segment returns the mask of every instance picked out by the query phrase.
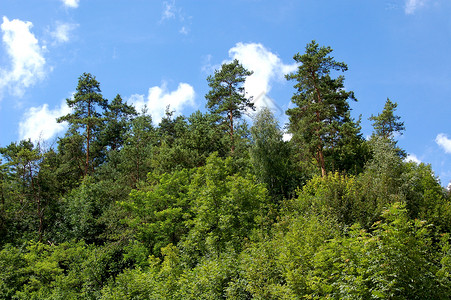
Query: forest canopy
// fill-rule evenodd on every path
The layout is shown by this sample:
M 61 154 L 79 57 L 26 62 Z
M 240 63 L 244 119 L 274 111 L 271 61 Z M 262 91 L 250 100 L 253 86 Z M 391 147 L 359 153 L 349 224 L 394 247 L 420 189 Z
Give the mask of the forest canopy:
M 396 137 L 407 130 L 397 112 L 397 103 L 387 98 L 383 110 L 369 117 L 375 130 L 366 140 L 361 133 L 360 119 L 351 115 L 350 101 L 357 101 L 357 94 L 344 88 L 346 65 L 332 57 L 333 49 L 311 41 L 302 52 L 293 56 L 299 67 L 285 77 L 293 84 L 292 107 L 286 111 L 289 122 L 281 125 L 268 107 L 255 110 L 252 98 L 247 96 L 243 83 L 253 73 L 236 60 L 224 64 L 206 79 L 211 90 L 205 96 L 206 112 L 197 111 L 188 116 L 174 114 L 169 106 L 160 124 L 155 124 L 146 110 L 138 111 L 118 95 L 112 100 L 105 99 L 95 75 L 84 73 L 79 77 L 74 96 L 65 101 L 73 111 L 57 120 L 68 124 L 67 130 L 52 149 L 26 139 L 0 148 L 0 299 L 342 299 L 448 299 L 451 292 L 451 194 L 441 186 L 430 165 L 405 161 L 406 151 L 397 144 Z M 284 141 L 284 127 L 293 137 Z M 251 126 L 244 116 L 252 114 Z

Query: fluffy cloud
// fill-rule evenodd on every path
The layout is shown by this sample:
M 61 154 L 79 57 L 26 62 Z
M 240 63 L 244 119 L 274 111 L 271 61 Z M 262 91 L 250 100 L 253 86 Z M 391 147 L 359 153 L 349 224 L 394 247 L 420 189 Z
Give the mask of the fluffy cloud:
M 162 14 L 161 22 L 162 21 L 169 19 L 175 18 L 175 13 L 176 13 L 175 9 L 176 9 L 175 5 L 175 1 L 170 1 L 172 2 L 165 1 L 163 4 L 164 8 Z
M 77 24 L 63 23 L 57 23 L 56 26 L 55 30 L 50 33 L 50 34 L 55 41 L 55 42 L 60 43 L 64 43 L 69 41 L 70 33 L 73 30 L 78 26 Z
M 0 95 L 6 89 L 15 96 L 22 96 L 26 88 L 32 85 L 37 81 L 44 78 L 46 73 L 45 67 L 46 61 L 44 57 L 45 47 L 41 47 L 34 34 L 29 31 L 33 26 L 31 22 L 26 22 L 16 19 L 9 21 L 8 17 L 3 17 L 3 22 L 1 26 L 1 30 L 3 34 L 3 41 L 7 52 L 11 60 L 11 69 L 0 69 Z
M 421 160 L 414 154 L 409 153 L 405 159 L 406 162 L 413 162 L 417 164 L 420 164 L 421 162 Z
M 137 94 L 133 95 L 129 98 L 129 102 L 133 103 L 139 112 L 145 107 L 146 107 L 154 122 L 159 123 L 165 114 L 165 111 L 168 105 L 170 110 L 174 110 L 179 114 L 185 107 L 195 107 L 195 93 L 192 86 L 186 83 L 180 83 L 175 91 L 168 91 L 166 83 L 163 82 L 162 86 L 157 86 L 149 88 L 147 97 Z
M 427 0 L 406 0 L 405 5 L 405 13 L 408 14 L 414 14 L 415 11 L 419 8 L 425 5 L 425 4 Z
M 79 5 L 79 1 L 81 0 L 61 0 L 63 4 L 67 7 L 72 8 L 77 8 Z
M 57 124 L 56 119 L 71 112 L 71 109 L 66 105 L 66 101 L 63 101 L 60 106 L 52 110 L 48 109 L 48 104 L 41 105 L 43 106 L 29 108 L 25 113 L 22 119 L 23 119 L 19 124 L 19 131 L 20 139 L 30 139 L 33 141 L 44 140 L 48 140 L 55 136 L 62 131 L 66 130 L 67 126 L 65 122 Z
M 448 138 L 446 134 L 441 133 L 439 134 L 438 134 L 435 140 L 438 145 L 443 148 L 446 153 L 450 153 L 451 155 L 451 139 Z
M 183 27 L 179 30 L 179 33 L 186 35 L 190 32 L 189 31 L 185 26 L 181 26 Z
M 254 72 L 251 76 L 248 77 L 244 85 L 246 93 L 254 98 L 254 103 L 257 108 L 260 107 L 266 106 L 272 109 L 276 108 L 276 104 L 267 96 L 271 89 L 271 86 L 274 81 L 280 81 L 284 80 L 284 75 L 296 70 L 297 64 L 285 65 L 278 56 L 267 49 L 261 43 L 239 43 L 229 50 L 229 56 L 233 59 L 238 59 L 243 66 L 247 69 Z

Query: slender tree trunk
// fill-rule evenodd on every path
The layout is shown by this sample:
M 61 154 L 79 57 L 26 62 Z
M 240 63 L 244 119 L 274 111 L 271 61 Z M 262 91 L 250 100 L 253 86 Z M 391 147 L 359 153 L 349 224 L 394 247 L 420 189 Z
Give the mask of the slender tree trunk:
M 135 187 L 136 187 L 136 183 L 139 181 L 140 175 L 140 163 L 141 165 L 140 156 L 140 140 L 137 144 L 137 148 L 136 171 L 137 172 L 136 175 Z
M 325 177 L 327 173 L 326 174 L 326 170 L 325 163 L 324 154 L 322 150 L 322 148 L 321 146 L 321 150 L 318 151 L 319 160 L 320 160 L 321 174 L 322 177 Z
M 0 181 L 1 187 L 0 185 L 1 191 L 1 201 L 2 205 L 1 212 L 4 213 L 5 207 L 5 201 L 3 189 L 3 184 L 4 176 L 1 172 L 0 175 Z
M 2 218 L 2 221 L 4 216 L 6 220 L 5 211 L 5 200 L 3 188 L 3 183 L 4 177 L 3 179 L 3 174 L 0 173 L 0 180 L 1 198 L 1 204 L 2 204 L 0 212 L 2 216 L 1 220 Z M 0 224 L 0 231 L 4 226 L 3 220 Z
M 37 210 L 36 212 L 39 219 L 38 233 L 40 242 L 42 241 L 43 231 L 43 215 L 41 206 L 41 202 L 40 191 L 36 189 L 35 179 L 34 179 L 31 164 L 29 168 L 31 182 L 31 186 L 34 200 L 35 200 L 37 206 Z
M 38 226 L 39 239 L 40 243 L 42 241 L 43 233 L 43 225 L 44 221 L 43 218 L 44 216 L 42 208 L 40 193 L 38 194 L 36 194 L 37 210 L 37 212 L 39 220 L 39 228 Z
M 233 117 L 233 112 L 231 109 L 228 114 L 229 120 L 229 124 L 230 132 L 229 132 L 231 140 L 231 153 L 234 153 L 235 148 L 234 139 L 234 134 Z
M 87 174 L 88 176 L 89 166 L 90 146 L 91 132 L 91 127 L 90 125 L 92 108 L 91 105 L 91 101 L 89 98 L 88 100 L 87 115 L 88 113 L 87 120 L 86 128 L 87 138 L 86 156 L 85 169 L 85 178 Z
M 316 131 L 317 137 L 319 142 L 317 151 L 318 161 L 319 164 L 321 169 L 321 176 L 324 177 L 326 176 L 326 171 L 324 154 L 321 136 L 319 132 L 319 128 L 317 128 Z M 321 94 L 316 84 L 316 76 L 314 72 L 312 72 L 312 75 L 314 83 L 314 87 L 317 97 L 317 99 L 318 103 L 322 103 L 322 99 Z M 319 125 L 321 123 L 320 112 L 316 110 L 316 114 L 317 122 Z
M 85 171 L 85 177 L 88 173 L 89 165 L 89 161 L 90 143 L 90 127 L 88 123 L 87 128 L 87 143 L 86 154 Z
M 317 152 L 317 157 L 318 163 L 320 167 L 321 171 L 321 176 L 324 177 L 326 176 L 325 160 L 321 136 L 319 132 L 319 128 L 316 129 L 316 134 L 318 139 Z M 316 114 L 318 123 L 321 122 L 319 115 L 319 113 L 317 110 Z

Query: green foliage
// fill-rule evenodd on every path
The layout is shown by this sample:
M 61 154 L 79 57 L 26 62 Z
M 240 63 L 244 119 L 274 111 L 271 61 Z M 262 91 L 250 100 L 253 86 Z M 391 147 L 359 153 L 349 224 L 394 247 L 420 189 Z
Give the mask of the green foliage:
M 194 176 L 188 192 L 192 202 L 193 219 L 188 223 L 191 228 L 188 234 L 183 240 L 181 247 L 189 256 L 190 261 L 195 261 L 196 257 L 211 253 L 219 254 L 225 251 L 240 251 L 245 238 L 250 236 L 253 230 L 263 226 L 266 221 L 265 217 L 269 208 L 269 204 L 266 190 L 262 185 L 255 183 L 251 177 L 245 177 L 232 173 L 232 159 L 228 158 L 224 160 L 214 155 L 208 158 L 206 166 L 199 168 Z
M 221 254 L 220 257 L 203 258 L 201 262 L 192 269 L 186 269 L 182 267 L 179 251 L 174 245 L 171 244 L 162 249 L 163 256 L 163 260 L 161 261 L 152 257 L 149 258 L 149 268 L 145 269 L 138 268 L 133 270 L 127 270 L 118 276 L 114 284 L 111 284 L 102 290 L 103 299 L 219 299 L 223 298 L 232 299 L 249 299 L 249 294 L 245 291 L 239 281 L 238 267 L 238 262 L 236 256 L 232 254 Z
M 370 116 L 369 120 L 373 121 L 373 127 L 375 131 L 374 134 L 381 137 L 386 138 L 393 138 L 393 134 L 398 134 L 402 135 L 402 133 L 405 129 L 404 122 L 400 122 L 400 116 L 393 115 L 397 107 L 397 103 L 391 101 L 388 97 L 387 99 L 384 108 L 382 112 L 376 116 Z
M 0 148 L 0 152 L 4 157 L 6 162 L 2 167 L 2 179 L 1 183 L 2 193 L 1 211 L 2 219 L 3 234 L 2 238 L 3 242 L 12 241 L 14 234 L 16 237 L 23 236 L 25 241 L 31 238 L 42 240 L 47 225 L 45 211 L 46 207 L 53 203 L 51 196 L 55 193 L 50 190 L 55 187 L 51 182 L 54 177 L 50 172 L 47 158 L 51 156 L 50 151 L 46 154 L 40 149 L 39 145 L 34 146 L 32 142 L 24 140 L 18 143 L 11 143 L 8 147 Z
M 221 66 L 221 70 L 215 70 L 214 76 L 210 75 L 207 79 L 209 86 L 212 89 L 204 96 L 207 100 L 207 108 L 214 114 L 220 115 L 222 119 L 221 123 L 226 128 L 231 140 L 231 152 L 234 152 L 234 130 L 235 132 L 234 122 L 241 117 L 242 113 L 247 109 L 255 109 L 251 98 L 246 97 L 243 85 L 247 76 L 253 75 L 253 72 L 246 70 L 236 59 L 230 63 L 225 63 Z
M 131 121 L 131 128 L 127 133 L 125 137 L 125 144 L 123 148 L 120 152 L 114 152 L 110 154 L 109 161 L 109 172 L 119 172 L 115 178 L 122 184 L 133 188 L 137 186 L 138 183 L 146 179 L 147 173 L 151 171 L 152 160 L 154 147 L 157 142 L 157 134 L 152 122 L 152 118 L 145 113 L 145 111 Z
M 223 139 L 221 131 L 217 126 L 218 116 L 214 114 L 199 112 L 201 111 L 196 111 L 187 118 L 188 124 L 183 136 L 177 141 L 181 148 L 185 149 L 189 152 L 191 161 L 190 165 L 194 167 L 199 167 L 205 165 L 207 159 L 212 153 L 217 152 L 220 157 L 223 157 L 227 155 L 226 145 Z
M 442 188 L 428 165 L 403 162 L 390 142 L 382 138 L 373 138 L 370 145 L 373 152 L 373 158 L 367 163 L 363 172 L 357 176 L 344 175 L 337 173 L 329 173 L 325 178 L 315 177 L 309 181 L 298 193 L 298 199 L 289 204 L 294 210 L 302 212 L 315 212 L 335 218 L 340 224 L 349 226 L 357 222 L 367 228 L 374 222 L 378 220 L 381 213 L 389 206 L 396 202 L 404 203 L 411 219 L 419 218 L 433 223 L 441 227 L 444 231 L 448 233 L 449 223 L 450 204 L 446 199 Z
M 214 154 L 208 158 L 205 166 L 189 171 L 185 169 L 168 174 L 159 175 L 155 174 L 149 175 L 149 186 L 131 192 L 130 201 L 120 202 L 133 214 L 128 222 L 136 231 L 137 238 L 147 246 L 156 255 L 160 254 L 160 249 L 170 243 L 176 244 L 181 240 L 184 251 L 194 254 L 189 259 L 196 259 L 197 255 L 203 255 L 208 252 L 220 254 L 225 249 L 239 250 L 245 238 L 256 228 L 263 225 L 265 221 L 265 214 L 269 206 L 266 189 L 255 183 L 253 178 L 239 175 L 233 173 L 232 158 L 223 159 L 219 158 Z
M 160 249 L 171 243 L 176 245 L 181 237 L 187 232 L 186 221 L 191 218 L 190 205 L 190 201 L 188 197 L 188 192 L 189 186 L 193 172 L 184 169 L 170 174 L 156 175 L 158 174 L 149 174 L 149 186 L 139 190 L 133 190 L 130 195 L 130 201 L 122 201 L 120 204 L 133 214 L 126 220 L 133 229 L 136 230 L 136 237 L 155 255 L 160 255 Z
M 283 141 L 283 134 L 275 118 L 269 109 L 264 108 L 258 111 L 254 119 L 253 125 L 251 129 L 252 139 L 252 144 L 250 151 L 251 161 L 254 173 L 260 182 L 264 183 L 273 198 L 288 197 L 295 188 L 295 182 L 294 165 L 290 159 L 291 150 L 288 144 Z
M 346 124 L 352 122 L 350 117 L 348 99 L 355 100 L 353 92 L 344 90 L 344 76 L 339 76 L 333 80 L 331 76 L 331 71 L 347 71 L 347 64 L 335 61 L 333 57 L 329 55 L 333 50 L 329 47 L 321 47 L 313 41 L 307 45 L 305 54 L 296 54 L 293 58 L 299 65 L 297 72 L 286 75 L 287 80 L 296 80 L 295 86 L 296 91 L 291 101 L 297 106 L 286 111 L 289 118 L 288 130 L 293 134 L 293 140 L 300 146 L 300 152 L 306 152 L 306 160 L 314 159 L 321 172 L 322 177 L 326 175 L 326 166 L 325 151 L 335 147 L 344 137 L 346 133 L 355 134 L 355 130 L 350 131 Z
M 101 115 L 98 111 L 98 107 L 105 109 L 107 106 L 107 100 L 105 100 L 101 94 L 100 84 L 95 77 L 88 73 L 83 73 L 79 78 L 78 84 L 73 99 L 68 98 L 66 101 L 68 106 L 73 109 L 73 112 L 59 118 L 56 120 L 59 122 L 67 121 L 74 130 L 84 129 L 85 148 L 86 156 L 84 175 L 92 173 L 93 167 L 92 162 L 93 158 L 90 156 L 91 148 L 91 142 L 96 132 L 102 125 L 103 120 Z
M 360 123 L 360 118 L 357 123 L 349 118 L 347 122 L 343 123 L 341 127 L 341 134 L 336 143 L 333 147 L 326 150 L 325 152 L 326 170 L 345 172 L 348 174 L 359 175 L 363 170 L 365 165 L 371 158 L 371 151 L 367 141 L 365 141 L 360 131 L 361 130 Z
M 365 215 L 366 211 L 366 207 L 362 208 L 357 193 L 359 187 L 354 176 L 341 175 L 337 172 L 324 177 L 316 176 L 305 185 L 299 193 L 298 200 L 295 200 L 295 209 L 301 212 L 311 212 L 329 217 L 336 220 L 341 224 L 346 225 L 351 225 L 356 222 L 361 222 L 366 220 Z
M 126 133 L 130 130 L 131 123 L 131 119 L 137 115 L 137 113 L 134 107 L 123 102 L 122 97 L 118 94 L 113 100 L 113 101 L 106 106 L 106 110 L 104 113 L 104 128 L 100 134 L 101 145 L 109 147 L 112 151 L 120 149 L 123 145 L 125 141 L 125 137 Z
M 361 224 L 367 227 L 377 220 L 382 211 L 391 204 L 397 202 L 405 202 L 405 195 L 402 190 L 403 181 L 402 177 L 403 169 L 403 163 L 392 143 L 383 138 L 378 137 L 374 137 L 368 142 L 372 153 L 372 158 L 365 166 L 365 170 L 358 178 L 359 185 L 358 192 L 358 196 L 362 205 L 362 209 L 368 217 L 366 221 Z
M 369 120 L 373 121 L 373 129 L 374 127 L 373 137 L 376 137 L 384 139 L 391 143 L 396 150 L 399 156 L 403 158 L 406 157 L 406 152 L 398 147 L 395 139 L 396 135 L 402 135 L 405 129 L 404 122 L 400 121 L 401 117 L 393 114 L 397 107 L 397 102 L 393 103 L 388 97 L 382 112 L 376 116 L 370 116 Z
M 168 246 L 162 249 L 163 261 L 155 258 L 153 256 L 149 257 L 149 268 L 144 271 L 139 268 L 132 270 L 127 270 L 119 275 L 113 285 L 106 286 L 102 291 L 103 297 L 101 298 L 108 299 L 172 299 L 179 288 L 177 281 L 183 271 L 179 262 L 179 254 L 177 248 L 170 243 Z
M 156 127 L 145 109 L 139 115 L 118 96 L 109 104 L 101 96 L 98 82 L 88 73 L 81 75 L 74 99 L 67 100 L 73 111 L 59 120 L 70 122 L 69 130 L 58 141 L 58 148 L 45 150 L 29 141 L 23 141 L 0 148 L 0 299 L 343 299 L 448 299 L 451 292 L 451 195 L 444 191 L 429 165 L 405 162 L 393 136 L 405 128 L 394 113 L 397 104 L 388 100 L 382 114 L 372 118 L 376 132 L 368 142 L 362 139 L 359 123 L 352 120 L 347 99 L 353 99 L 353 94 L 344 90 L 343 77 L 332 78 L 333 72 L 347 70 L 346 64 L 335 61 L 330 55 L 332 49 L 313 43 L 308 44 L 304 55 L 297 54 L 298 72 L 286 76 L 296 81 L 295 107 L 288 111 L 293 139 L 285 143 L 277 121 L 267 109 L 258 112 L 251 128 L 240 116 L 254 105 L 242 89 L 245 79 L 252 74 L 236 61 L 225 65 L 208 79 L 211 90 L 207 95 L 209 113 L 196 112 L 187 118 L 183 116 L 174 117 L 168 106 L 166 115 Z M 321 176 L 314 176 L 316 167 L 321 169 Z
M 216 257 L 217 256 L 203 258 L 193 269 L 185 271 L 179 278 L 178 285 L 179 287 L 174 297 L 176 299 L 220 299 L 226 297 L 232 299 L 246 299 L 247 294 L 239 284 L 238 263 L 236 256 L 231 253 L 224 253 Z
M 273 238 L 266 237 L 243 251 L 243 262 L 241 268 L 243 268 L 243 276 L 247 282 L 246 288 L 256 299 L 294 299 L 299 298 L 306 294 L 314 283 L 308 279 L 314 269 L 312 265 L 313 259 L 320 248 L 324 245 L 326 241 L 338 235 L 336 223 L 332 218 L 311 214 L 286 216 L 274 227 Z
M 443 232 L 450 232 L 451 228 L 451 203 L 446 197 L 445 192 L 432 170 L 430 165 L 427 165 L 423 163 L 419 164 L 411 162 L 403 165 L 404 168 L 402 176 L 403 180 L 403 192 L 406 196 L 406 209 L 407 207 L 411 219 L 418 218 L 423 220 L 427 220 L 435 225 L 440 227 Z
M 16 290 L 20 289 L 27 281 L 27 273 L 25 269 L 26 264 L 24 260 L 22 251 L 16 248 L 9 244 L 6 244 L 0 252 L 0 297 L 3 299 L 11 299 L 14 294 Z
M 278 225 L 275 237 L 271 240 L 264 240 L 247 249 L 244 253 L 244 276 L 247 281 L 247 289 L 256 299 L 297 299 L 301 298 L 314 299 L 365 299 L 380 298 L 403 299 L 447 299 L 451 287 L 447 271 L 449 259 L 449 236 L 445 235 L 440 238 L 441 243 L 437 245 L 437 237 L 430 226 L 425 221 L 409 220 L 405 206 L 396 203 L 383 212 L 382 221 L 376 222 L 369 233 L 358 225 L 354 225 L 344 234 L 337 233 L 336 226 L 331 218 L 313 214 L 295 216 L 283 221 Z
M 65 240 L 77 239 L 86 241 L 88 243 L 95 243 L 99 244 L 108 240 L 114 240 L 121 238 L 121 234 L 113 231 L 119 229 L 125 235 L 124 228 L 120 226 L 120 219 L 124 217 L 120 212 L 120 207 L 116 205 L 115 200 L 118 201 L 121 194 L 117 189 L 112 188 L 108 182 L 101 182 L 95 183 L 93 178 L 88 176 L 78 188 L 74 189 L 64 197 L 64 222 L 60 230 L 60 239 Z
M 130 268 L 136 260 L 134 254 L 123 252 L 128 248 L 118 244 L 114 244 L 98 247 L 87 245 L 83 242 L 67 242 L 57 245 L 31 242 L 22 248 L 16 248 L 8 245 L 0 251 L 0 298 L 5 299 L 61 299 L 65 298 L 72 299 L 97 299 L 101 296 L 100 292 L 111 279 L 123 272 L 125 268 Z
M 434 236 L 426 222 L 417 220 L 412 221 L 407 218 L 407 210 L 397 202 L 382 214 L 383 220 L 374 224 L 371 234 L 366 232 L 355 225 L 347 235 L 333 240 L 328 243 L 319 251 L 314 260 L 315 271 L 313 276 L 320 276 L 321 279 L 311 294 L 323 297 L 329 296 L 333 298 L 352 297 L 364 299 L 375 298 L 418 299 L 446 299 L 449 294 L 449 283 L 442 284 L 444 279 L 439 275 L 441 257 L 435 253 Z
M 83 146 L 84 140 L 83 136 L 74 128 L 69 128 L 64 137 L 58 140 L 57 155 L 57 159 L 58 167 L 56 171 L 62 189 L 66 192 L 79 185 L 84 174 L 85 167 L 84 152 Z
M 188 138 L 191 137 L 191 126 L 184 117 L 180 116 L 173 118 L 172 117 L 173 112 L 166 111 L 166 116 L 160 123 L 158 130 L 159 144 L 154 153 L 152 161 L 152 165 L 154 172 L 162 174 L 185 168 L 193 168 L 203 163 L 199 159 L 197 149 Z
M 82 242 L 74 244 L 64 243 L 58 246 L 39 243 L 30 242 L 25 249 L 15 248 L 8 246 L 3 249 L 0 253 L 0 264 L 2 267 L 0 271 L 0 275 L 2 286 L 0 294 L 3 299 L 40 299 L 68 297 L 76 297 L 80 291 L 82 285 L 82 281 L 80 277 L 80 268 L 87 257 L 87 249 Z

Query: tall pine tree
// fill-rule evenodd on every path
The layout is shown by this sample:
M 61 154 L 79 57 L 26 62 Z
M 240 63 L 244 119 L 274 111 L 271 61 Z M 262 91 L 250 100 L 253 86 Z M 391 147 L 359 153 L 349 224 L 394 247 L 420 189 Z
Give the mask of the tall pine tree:
M 118 93 L 115 98 L 107 105 L 106 110 L 104 114 L 105 120 L 105 125 L 104 129 L 101 134 L 102 144 L 106 146 L 111 150 L 118 150 L 123 146 L 125 138 L 126 133 L 130 130 L 131 125 L 131 121 L 133 117 L 137 116 L 136 108 L 123 102 L 122 98 Z
M 85 140 L 85 167 L 84 174 L 85 176 L 92 171 L 93 167 L 91 163 L 92 157 L 90 156 L 91 144 L 95 131 L 102 125 L 102 119 L 101 114 L 98 110 L 99 107 L 103 109 L 107 108 L 107 100 L 103 98 L 101 93 L 100 84 L 92 74 L 88 73 L 83 73 L 79 78 L 77 89 L 73 99 L 66 99 L 67 105 L 74 110 L 70 113 L 57 119 L 58 122 L 66 121 L 76 130 L 82 130 Z
M 231 141 L 231 152 L 233 153 L 235 148 L 234 137 L 236 123 L 236 119 L 241 117 L 243 111 L 247 109 L 255 110 L 255 108 L 251 98 L 246 97 L 243 85 L 247 77 L 253 74 L 253 72 L 246 70 L 236 58 L 233 62 L 223 64 L 220 70 L 215 71 L 214 76 L 209 76 L 207 79 L 209 85 L 211 89 L 209 93 L 205 96 L 208 101 L 207 106 L 211 113 L 221 115 L 222 124 L 228 127 L 227 131 Z
M 391 101 L 388 97 L 387 99 L 382 112 L 376 116 L 372 115 L 368 120 L 373 121 L 372 125 L 374 129 L 372 140 L 379 138 L 385 140 L 385 142 L 389 144 L 397 151 L 398 155 L 402 158 L 406 157 L 406 152 L 397 146 L 397 142 L 395 139 L 395 135 L 402 135 L 405 129 L 404 122 L 400 121 L 401 117 L 394 114 L 397 107 L 397 103 Z
M 376 116 L 372 115 L 369 120 L 373 121 L 374 134 L 381 137 L 386 138 L 392 138 L 395 133 L 402 135 L 402 133 L 405 129 L 404 122 L 400 121 L 401 117 L 393 114 L 397 107 L 397 103 L 391 101 L 388 97 L 387 99 L 382 112 Z
M 347 64 L 335 61 L 333 57 L 329 55 L 333 50 L 329 47 L 321 47 L 314 40 L 307 45 L 305 54 L 296 54 L 293 58 L 299 65 L 297 72 L 286 75 L 287 80 L 294 80 L 296 91 L 291 100 L 297 106 L 286 111 L 289 117 L 289 130 L 293 135 L 294 141 L 299 143 L 302 152 L 307 154 L 315 160 L 321 171 L 322 176 L 326 176 L 326 150 L 334 148 L 343 137 L 345 125 L 352 121 L 350 117 L 348 99 L 355 100 L 353 92 L 344 90 L 344 77 L 339 75 L 336 79 L 331 77 L 331 71 L 347 71 Z

